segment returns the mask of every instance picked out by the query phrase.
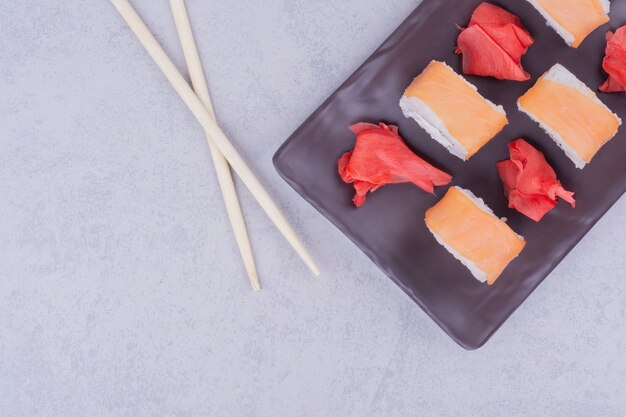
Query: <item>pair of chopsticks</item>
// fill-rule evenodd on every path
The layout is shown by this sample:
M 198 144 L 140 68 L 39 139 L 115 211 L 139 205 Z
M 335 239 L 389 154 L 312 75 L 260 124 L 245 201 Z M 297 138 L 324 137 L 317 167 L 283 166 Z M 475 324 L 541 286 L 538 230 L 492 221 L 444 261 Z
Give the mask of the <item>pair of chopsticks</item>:
M 223 196 L 235 237 L 240 250 L 249 279 L 255 292 L 260 290 L 255 264 L 246 229 L 229 167 L 230 165 L 284 237 L 316 276 L 320 273 L 315 263 L 279 208 L 218 125 L 216 121 L 204 75 L 185 6 L 184 0 L 170 0 L 170 4 L 194 90 L 188 84 L 139 16 L 127 0 L 110 0 L 160 69 L 205 130 Z

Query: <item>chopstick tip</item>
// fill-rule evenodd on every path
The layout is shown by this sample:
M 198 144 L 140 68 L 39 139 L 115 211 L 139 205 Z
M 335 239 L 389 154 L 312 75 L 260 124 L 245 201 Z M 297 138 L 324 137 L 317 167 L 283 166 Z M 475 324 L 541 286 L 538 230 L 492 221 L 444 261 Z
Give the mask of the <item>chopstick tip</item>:
M 252 288 L 255 293 L 257 293 L 261 291 L 261 289 L 257 274 L 255 270 L 250 270 L 252 271 L 248 271 L 248 275 Z

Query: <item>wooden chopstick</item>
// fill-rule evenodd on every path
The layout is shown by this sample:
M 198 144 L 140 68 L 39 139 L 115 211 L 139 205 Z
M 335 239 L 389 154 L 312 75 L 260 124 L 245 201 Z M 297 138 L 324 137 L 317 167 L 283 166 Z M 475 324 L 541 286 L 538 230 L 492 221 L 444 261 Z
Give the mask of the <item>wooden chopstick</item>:
M 216 146 L 212 144 L 210 138 L 207 133 L 207 138 L 227 211 L 236 240 L 250 281 L 254 291 L 261 291 L 251 247 L 234 184 L 228 163 Z M 212 118 L 216 120 L 208 88 L 185 5 L 184 0 L 170 0 L 171 9 L 190 76 L 195 93 L 202 102 Z
M 295 232 L 281 211 L 241 156 L 211 116 L 200 99 L 196 95 L 151 33 L 142 20 L 127 0 L 110 0 L 168 80 L 204 128 L 211 142 L 218 147 L 222 154 L 250 191 L 259 204 L 281 233 L 313 273 L 315 275 L 319 275 L 320 271 Z

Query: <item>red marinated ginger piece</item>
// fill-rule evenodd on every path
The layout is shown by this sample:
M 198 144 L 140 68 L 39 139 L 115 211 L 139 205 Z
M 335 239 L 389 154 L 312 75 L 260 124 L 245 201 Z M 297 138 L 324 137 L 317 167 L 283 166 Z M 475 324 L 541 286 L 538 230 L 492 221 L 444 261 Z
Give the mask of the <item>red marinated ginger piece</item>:
M 521 138 L 509 143 L 510 159 L 497 163 L 498 172 L 504 184 L 504 192 L 509 201 L 509 207 L 515 209 L 530 218 L 538 222 L 547 213 L 557 205 L 557 196 L 568 202 L 575 208 L 574 193 L 565 190 L 558 180 L 555 172 L 545 159 L 543 154 Z
M 463 55 L 463 73 L 469 75 L 490 76 L 503 80 L 526 81 L 531 77 L 523 68 L 521 64 L 521 58 L 527 51 L 534 41 L 517 16 L 495 5 L 484 2 L 479 5 L 473 13 L 468 27 L 462 30 L 458 38 L 456 53 Z
M 354 203 L 358 208 L 365 202 L 367 192 L 372 192 L 386 184 L 411 182 L 426 191 L 432 193 L 435 186 L 447 185 L 452 180 L 451 176 L 437 169 L 413 153 L 404 142 L 398 133 L 398 128 L 392 125 L 380 124 L 359 123 L 351 126 L 351 130 L 357 135 L 356 144 L 353 150 L 344 154 L 338 161 L 338 168 L 339 174 L 344 182 L 353 184 L 355 190 Z
M 607 81 L 598 89 L 606 93 L 626 91 L 626 26 L 622 26 L 614 32 L 607 32 L 607 44 L 605 53 L 605 57 L 603 61 L 603 68 L 609 75 Z

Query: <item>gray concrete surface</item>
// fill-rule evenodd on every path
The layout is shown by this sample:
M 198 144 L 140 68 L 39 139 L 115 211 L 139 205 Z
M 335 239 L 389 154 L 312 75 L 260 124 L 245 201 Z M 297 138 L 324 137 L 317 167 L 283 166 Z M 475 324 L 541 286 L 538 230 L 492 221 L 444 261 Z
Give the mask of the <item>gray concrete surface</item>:
M 220 121 L 285 210 L 323 269 L 323 276 L 314 280 L 238 183 L 264 290 L 258 295 L 251 292 L 232 239 L 203 132 L 107 1 L 39 1 L 3 2 L 0 25 L 0 416 L 304 416 L 484 416 L 623 417 L 626 413 L 626 236 L 626 199 L 619 202 L 483 349 L 468 354 L 456 345 L 344 237 L 281 181 L 271 165 L 271 156 L 284 139 L 371 53 L 417 4 L 419 0 L 271 0 L 187 1 Z M 166 1 L 136 0 L 135 5 L 182 69 L 182 55 Z

